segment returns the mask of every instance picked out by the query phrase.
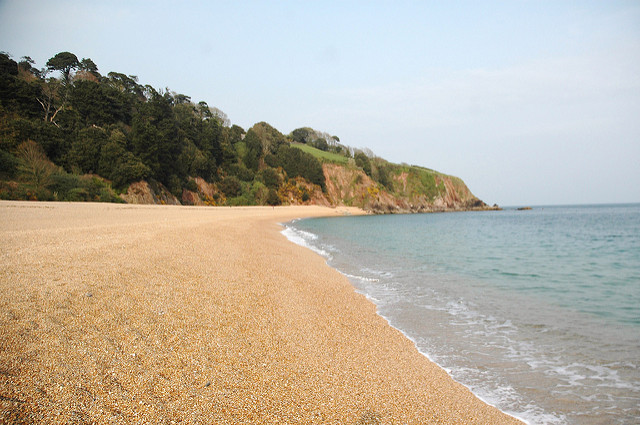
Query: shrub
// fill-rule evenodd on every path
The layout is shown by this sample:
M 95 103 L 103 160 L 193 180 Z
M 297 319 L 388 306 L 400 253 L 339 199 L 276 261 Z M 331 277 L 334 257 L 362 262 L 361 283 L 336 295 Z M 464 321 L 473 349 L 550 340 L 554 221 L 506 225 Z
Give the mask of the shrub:
M 313 145 L 314 147 L 323 151 L 327 151 L 329 150 L 329 146 L 326 140 L 321 138 L 317 138 L 313 143 Z
M 240 182 L 237 177 L 233 176 L 227 176 L 219 184 L 220 188 L 225 195 L 229 198 L 233 198 L 238 196 L 242 193 L 242 188 Z
M 74 188 L 69 191 L 66 196 L 66 200 L 75 202 L 90 201 L 91 197 L 88 190 L 86 188 L 78 187 L 79 188 Z
M 362 168 L 365 173 L 369 176 L 371 176 L 371 172 L 372 172 L 370 161 L 368 157 L 363 153 L 359 152 L 355 154 L 354 158 L 357 166 Z
M 268 153 L 267 155 L 266 153 L 264 160 L 266 164 L 270 167 L 275 168 L 277 168 L 279 165 L 278 157 L 272 153 Z
M 289 177 L 302 177 L 311 182 L 321 187 L 323 191 L 326 190 L 325 179 L 321 164 L 314 156 L 299 149 L 286 146 L 281 146 L 277 154 L 279 162 Z
M 51 177 L 58 168 L 48 159 L 41 146 L 31 140 L 21 143 L 18 147 L 19 162 L 18 169 L 23 179 L 32 184 L 36 191 L 40 191 L 50 185 L 51 181 Z
M 242 181 L 248 182 L 253 181 L 255 177 L 255 172 L 247 168 L 244 164 L 234 164 L 229 167 L 229 173 L 234 176 L 235 176 Z
M 52 182 L 50 186 L 50 191 L 54 193 L 57 200 L 64 201 L 86 201 L 109 202 L 123 202 L 113 191 L 108 183 L 98 177 L 90 175 L 81 176 L 74 174 L 69 174 L 63 171 L 59 171 L 52 176 Z
M 278 195 L 277 191 L 272 188 L 270 188 L 267 197 L 267 204 L 273 206 L 280 205 L 281 201 Z
M 377 181 L 385 187 L 390 190 L 393 190 L 393 182 L 391 178 L 389 176 L 389 172 L 386 165 L 379 165 L 377 168 Z
M 254 204 L 258 205 L 262 205 L 266 204 L 267 197 L 268 193 L 268 189 L 262 182 L 255 180 L 251 186 L 248 191 L 248 196 L 252 199 Z
M 269 188 L 277 189 L 281 182 L 281 178 L 277 171 L 272 168 L 266 168 L 260 172 L 260 178 L 263 183 Z
M 0 177 L 5 177 L 10 178 L 14 176 L 18 168 L 19 164 L 19 160 L 15 156 L 10 153 L 0 149 Z
M 184 188 L 192 192 L 198 192 L 198 186 L 195 180 L 191 179 L 187 181 Z
M 81 186 L 80 179 L 79 175 L 69 174 L 65 172 L 61 172 L 53 175 L 52 178 L 52 183 L 50 187 L 53 192 L 58 194 L 58 199 L 64 200 L 69 192 L 77 187 Z
M 255 205 L 255 201 L 253 197 L 249 194 L 243 194 L 240 196 L 229 198 L 228 197 L 226 204 L 230 206 L 232 206 Z

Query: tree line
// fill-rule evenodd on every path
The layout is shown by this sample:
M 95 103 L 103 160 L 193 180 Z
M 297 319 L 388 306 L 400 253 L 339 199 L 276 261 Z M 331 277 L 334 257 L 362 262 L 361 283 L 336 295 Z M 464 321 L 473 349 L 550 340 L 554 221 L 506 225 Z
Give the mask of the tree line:
M 350 154 L 349 149 L 341 146 L 338 138 L 303 128 L 285 136 L 266 122 L 260 122 L 248 130 L 232 124 L 222 111 L 204 101 L 193 102 L 190 96 L 141 84 L 136 76 L 111 71 L 104 76 L 90 58 L 80 58 L 69 52 L 58 53 L 47 61 L 45 67 L 38 69 L 28 55 L 16 61 L 9 54 L 1 52 L 0 60 L 0 198 L 56 200 L 118 201 L 117 193 L 125 191 L 130 183 L 142 180 L 153 180 L 162 184 L 180 200 L 184 190 L 197 190 L 193 179 L 198 176 L 216 186 L 217 204 L 279 204 L 287 201 L 283 188 L 295 186 L 300 179 L 325 191 L 325 179 L 321 164 L 316 157 L 293 147 L 292 142 L 309 143 L 321 149 Z M 306 185 L 300 192 L 306 194 Z

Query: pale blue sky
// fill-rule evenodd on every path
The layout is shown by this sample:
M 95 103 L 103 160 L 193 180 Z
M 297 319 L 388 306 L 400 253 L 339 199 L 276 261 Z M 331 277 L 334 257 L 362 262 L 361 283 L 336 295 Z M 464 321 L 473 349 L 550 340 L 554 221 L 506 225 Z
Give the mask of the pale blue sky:
M 138 75 L 141 83 L 180 92 L 224 110 L 232 122 L 247 129 L 256 122 L 266 121 L 284 133 L 305 125 L 339 136 L 344 144 L 367 149 L 390 161 L 421 165 L 463 178 L 472 191 L 484 201 L 503 205 L 626 202 L 640 202 L 640 2 L 636 1 L 261 1 L 70 1 L 0 0 L 0 49 L 15 57 L 30 55 L 39 67 L 61 50 L 93 59 L 103 74 L 113 71 Z

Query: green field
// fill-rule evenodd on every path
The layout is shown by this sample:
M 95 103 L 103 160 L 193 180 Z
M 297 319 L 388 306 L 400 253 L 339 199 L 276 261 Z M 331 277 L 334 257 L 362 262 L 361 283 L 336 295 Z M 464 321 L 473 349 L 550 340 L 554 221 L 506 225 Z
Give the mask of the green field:
M 305 144 L 297 143 L 291 143 L 291 146 L 299 149 L 314 156 L 323 162 L 329 162 L 341 164 L 347 164 L 350 159 L 342 155 L 330 152 L 326 152 L 310 146 Z

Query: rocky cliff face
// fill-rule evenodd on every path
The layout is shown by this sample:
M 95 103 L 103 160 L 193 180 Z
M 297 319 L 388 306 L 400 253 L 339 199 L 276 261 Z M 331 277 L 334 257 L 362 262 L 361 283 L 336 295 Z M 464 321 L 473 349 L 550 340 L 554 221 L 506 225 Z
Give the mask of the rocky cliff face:
M 177 198 L 173 195 L 162 185 L 154 182 L 141 181 L 130 184 L 126 193 L 119 196 L 126 202 L 133 204 L 150 204 L 173 205 L 179 205 L 180 203 Z
M 332 205 L 339 205 L 356 206 L 375 213 L 399 213 L 456 211 L 471 210 L 486 210 L 497 209 L 497 207 L 490 207 L 473 195 L 461 179 L 432 172 L 434 187 L 429 193 L 410 172 L 402 172 L 391 177 L 390 188 L 382 188 L 361 170 L 346 167 L 335 164 L 323 164 L 323 170 L 325 175 L 327 188 L 326 196 Z
M 295 205 L 355 206 L 376 214 L 434 212 L 499 209 L 497 206 L 490 207 L 473 195 L 461 179 L 429 170 L 409 167 L 404 171 L 392 174 L 386 187 L 377 183 L 360 169 L 331 163 L 324 163 L 323 170 L 326 182 L 326 192 L 322 191 L 319 186 L 314 185 L 301 178 L 297 178 L 280 188 L 279 195 L 283 203 Z M 194 178 L 196 190 L 183 190 L 180 201 L 159 183 L 143 181 L 131 184 L 126 194 L 120 195 L 127 203 L 150 204 L 224 205 L 225 201 L 224 195 L 214 184 L 208 183 L 200 178 Z

